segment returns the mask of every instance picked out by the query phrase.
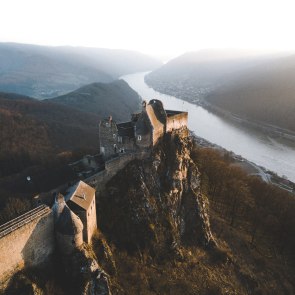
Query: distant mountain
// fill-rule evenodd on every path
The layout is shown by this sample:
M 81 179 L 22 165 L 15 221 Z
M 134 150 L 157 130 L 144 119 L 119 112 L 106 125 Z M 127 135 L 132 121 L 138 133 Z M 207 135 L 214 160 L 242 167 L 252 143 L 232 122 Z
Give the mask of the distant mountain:
M 252 119 L 265 122 L 269 124 L 295 131 L 295 54 L 286 58 L 282 58 L 272 62 L 254 67 L 245 71 L 239 75 L 233 77 L 226 83 L 216 88 L 213 92 L 209 94 L 206 100 L 215 105 L 247 119 Z
M 74 90 L 83 85 L 95 82 L 110 82 L 122 75 L 142 71 L 152 70 L 161 65 L 161 63 L 155 59 L 140 53 L 126 50 L 117 50 L 93 48 L 73 47 L 52 47 L 11 43 L 0 43 L 0 91 L 7 92 L 19 93 L 33 97 L 46 98 L 58 96 Z
M 171 95 L 175 95 L 189 101 L 197 101 L 203 98 L 219 85 L 224 83 L 234 75 L 254 66 L 272 59 L 280 55 L 260 52 L 253 52 L 237 50 L 215 50 L 203 50 L 195 52 L 186 53 L 170 61 L 166 64 L 147 75 L 145 79 L 148 85 L 161 92 Z
M 135 112 L 138 108 L 140 104 L 140 97 L 124 80 L 117 80 L 108 84 L 104 83 L 93 83 L 82 87 L 72 92 L 65 95 L 50 99 L 48 101 L 69 106 L 78 110 L 95 114 L 101 118 L 107 115 L 112 115 L 113 118 L 118 121 L 124 121 L 129 119 L 131 113 Z
M 217 106 L 223 110 L 228 111 L 242 118 L 262 124 L 274 125 L 278 127 L 295 131 L 295 55 L 288 56 L 288 53 L 275 54 L 259 52 L 248 52 L 220 50 L 205 50 L 202 51 L 185 54 L 169 62 L 160 68 L 152 72 L 145 77 L 147 84 L 160 92 L 176 96 L 191 102 L 200 103 L 210 103 L 213 110 Z

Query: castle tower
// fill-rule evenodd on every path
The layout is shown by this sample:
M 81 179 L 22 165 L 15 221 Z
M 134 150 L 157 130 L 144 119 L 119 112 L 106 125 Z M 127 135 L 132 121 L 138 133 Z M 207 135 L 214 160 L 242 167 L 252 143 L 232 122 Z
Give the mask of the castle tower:
M 59 250 L 64 254 L 71 254 L 75 249 L 83 244 L 83 226 L 82 222 L 78 216 L 70 210 L 70 209 L 66 204 L 62 204 L 63 208 L 56 220 L 55 225 L 55 229 L 57 242 Z
M 112 118 L 110 115 L 109 118 L 105 119 L 100 122 L 99 129 L 100 148 L 100 152 L 103 156 L 105 160 L 109 159 L 110 157 L 118 152 L 117 145 L 117 140 L 118 132 L 116 123 Z

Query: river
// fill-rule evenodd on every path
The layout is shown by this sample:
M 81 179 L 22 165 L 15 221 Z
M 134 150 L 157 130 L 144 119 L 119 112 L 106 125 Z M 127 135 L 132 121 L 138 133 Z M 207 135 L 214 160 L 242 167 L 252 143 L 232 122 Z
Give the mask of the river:
M 142 98 L 148 101 L 151 99 L 158 99 L 162 101 L 166 109 L 189 111 L 189 119 L 188 126 L 190 130 L 194 131 L 196 135 L 237 154 L 256 164 L 274 172 L 281 176 L 285 176 L 290 180 L 295 182 L 295 148 L 279 142 L 273 137 L 268 136 L 262 132 L 247 128 L 227 120 L 207 111 L 203 107 L 195 105 L 172 96 L 166 95 L 158 92 L 149 87 L 144 81 L 144 77 L 146 73 L 143 72 L 122 76 L 121 79 L 125 80 Z

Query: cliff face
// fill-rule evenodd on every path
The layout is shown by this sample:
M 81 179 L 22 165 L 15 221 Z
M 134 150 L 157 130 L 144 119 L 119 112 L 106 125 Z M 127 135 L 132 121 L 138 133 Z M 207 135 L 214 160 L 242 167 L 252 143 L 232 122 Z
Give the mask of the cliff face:
M 193 259 L 195 251 L 193 246 L 214 246 L 215 242 L 211 233 L 208 212 L 208 199 L 200 192 L 200 175 L 196 166 L 190 156 L 192 148 L 192 141 L 187 136 L 188 130 L 183 130 L 182 133 L 172 133 L 161 139 L 151 152 L 150 157 L 144 160 L 134 160 L 128 164 L 111 179 L 97 197 L 97 211 L 99 232 L 94 236 L 92 245 L 83 245 L 69 256 L 63 255 L 56 264 L 62 270 L 60 276 L 65 279 L 61 283 L 58 279 L 52 278 L 52 287 L 56 294 L 68 294 L 99 295 L 110 294 L 110 287 L 113 294 L 139 294 L 138 286 L 142 286 L 142 290 L 153 290 L 155 283 L 153 269 L 163 266 L 163 285 L 168 279 L 165 274 L 173 265 L 175 273 L 180 276 L 175 282 L 179 282 L 180 293 L 176 292 L 175 286 L 170 286 L 175 294 L 183 294 L 183 289 L 195 291 L 195 287 L 183 285 L 185 275 L 187 275 L 188 264 L 195 265 Z M 144 267 L 145 271 L 133 271 L 137 267 Z M 168 290 L 162 294 L 170 294 Z M 58 287 L 62 292 L 57 293 Z
M 187 129 L 182 134 L 178 133 L 169 134 L 161 140 L 153 150 L 150 158 L 142 161 L 134 161 L 130 163 L 108 182 L 104 192 L 99 196 L 98 213 L 99 223 L 102 230 L 106 235 L 108 239 L 119 247 L 131 251 L 147 249 L 154 256 L 159 257 L 176 254 L 181 256 L 181 247 L 187 245 L 201 245 L 206 246 L 215 244 L 210 229 L 208 214 L 208 202 L 206 197 L 201 194 L 199 173 L 197 168 L 190 157 L 192 142 L 186 135 Z

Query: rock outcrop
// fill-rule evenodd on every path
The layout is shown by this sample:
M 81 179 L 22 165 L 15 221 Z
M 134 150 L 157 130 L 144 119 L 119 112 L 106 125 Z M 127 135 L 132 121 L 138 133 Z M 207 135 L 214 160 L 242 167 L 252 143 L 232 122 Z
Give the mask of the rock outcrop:
M 91 246 L 83 243 L 83 246 L 75 250 L 75 252 L 68 256 L 63 256 L 63 262 L 66 274 L 69 280 L 75 287 L 76 294 L 83 295 L 109 295 L 111 294 L 109 286 L 109 278 L 108 276 L 99 265 L 96 257 L 92 250 Z
M 107 238 L 119 247 L 123 247 L 129 251 L 134 251 L 146 249 L 154 256 L 159 257 L 176 254 L 181 256 L 181 247 L 187 245 L 200 245 L 207 246 L 215 244 L 210 229 L 208 214 L 208 199 L 200 192 L 200 179 L 198 169 L 190 157 L 192 146 L 192 140 L 187 136 L 188 130 L 186 129 L 181 131 L 169 133 L 154 147 L 150 158 L 142 161 L 134 161 L 129 164 L 107 183 L 105 190 L 99 197 L 98 213 L 99 223 Z

